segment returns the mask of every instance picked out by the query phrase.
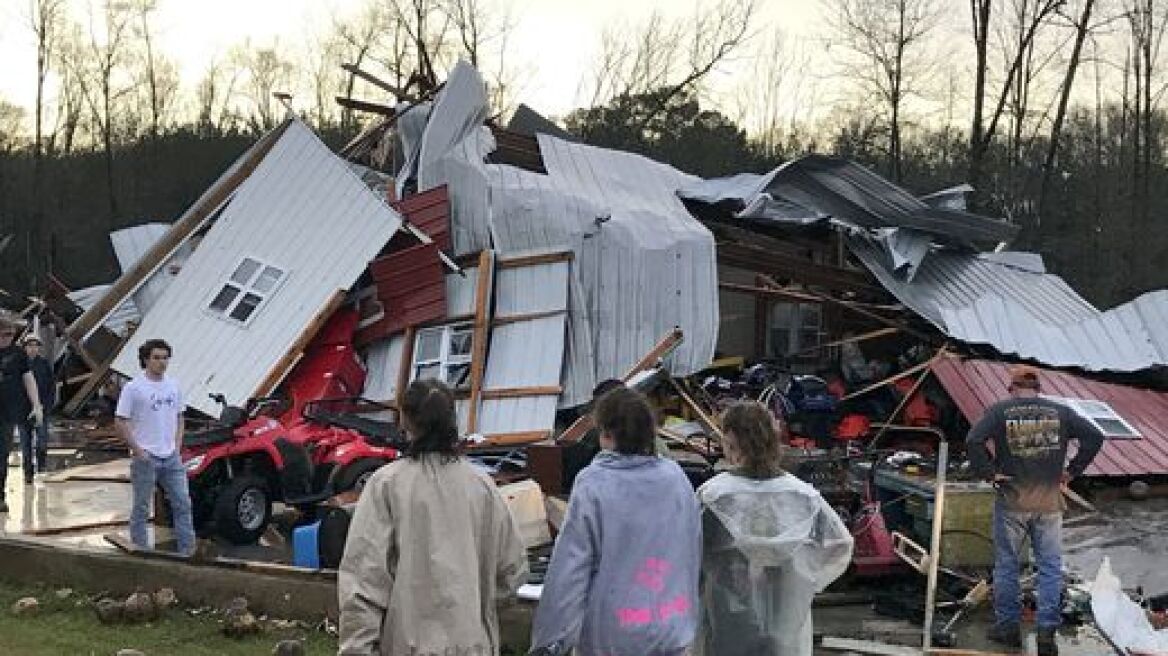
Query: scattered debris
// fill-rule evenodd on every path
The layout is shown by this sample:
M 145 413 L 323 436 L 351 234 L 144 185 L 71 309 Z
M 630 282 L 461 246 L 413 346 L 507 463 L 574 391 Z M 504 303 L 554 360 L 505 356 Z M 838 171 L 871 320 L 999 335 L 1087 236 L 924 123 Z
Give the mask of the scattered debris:
M 153 594 L 155 604 L 159 610 L 163 610 L 172 608 L 178 605 L 178 599 L 174 590 L 170 588 L 161 588 Z
M 152 621 L 158 618 L 158 609 L 156 605 L 152 594 L 144 592 L 135 592 L 126 599 L 123 605 L 124 609 L 123 613 L 126 620 L 131 623 L 139 623 Z
M 292 639 L 279 641 L 272 652 L 273 656 L 302 656 L 306 653 L 303 641 Z
M 65 600 L 69 598 L 73 595 L 73 590 L 70 588 L 62 588 L 55 591 L 55 596 L 60 600 Z
M 107 597 L 105 597 L 97 600 L 94 604 L 94 609 L 100 623 L 108 625 L 120 622 L 124 616 L 125 607 L 123 602 Z
M 18 617 L 22 617 L 36 615 L 40 609 L 39 601 L 34 597 L 25 597 L 16 601 L 12 607 L 12 613 Z
M 125 649 L 120 649 L 116 654 L 116 656 L 146 656 L 146 654 L 140 650 L 127 648 Z
M 225 610 L 222 631 L 227 636 L 237 638 L 260 633 L 262 629 L 261 624 L 249 610 L 246 598 L 240 597 L 231 601 Z

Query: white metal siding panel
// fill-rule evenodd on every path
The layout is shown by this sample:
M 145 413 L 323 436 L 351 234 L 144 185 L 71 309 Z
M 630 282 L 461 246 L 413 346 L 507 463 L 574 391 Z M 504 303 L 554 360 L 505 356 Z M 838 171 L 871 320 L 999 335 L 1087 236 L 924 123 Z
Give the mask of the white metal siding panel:
M 294 120 L 235 196 L 186 263 L 169 291 L 144 318 L 142 325 L 114 363 L 114 369 L 127 375 L 138 372 L 135 351 L 140 342 L 153 337 L 165 338 L 175 348 L 170 372 L 179 380 L 190 406 L 209 414 L 217 410 L 206 395 L 221 391 L 232 404 L 243 404 L 337 289 L 348 289 L 399 226 L 401 218 L 357 178 L 302 122 Z M 206 305 L 241 260 L 249 256 L 286 269 L 286 278 L 245 327 L 206 313 Z
M 483 386 L 483 390 L 557 386 L 561 381 L 566 345 L 566 313 L 496 326 L 492 329 Z M 570 262 L 566 261 L 498 270 L 495 283 L 496 317 L 566 310 Z M 511 399 L 495 399 L 481 401 L 478 431 L 484 435 L 553 430 L 558 396 L 548 395 Z
M 123 274 L 132 267 L 172 228 L 168 223 L 149 223 L 116 231 L 110 234 L 110 239 Z M 173 280 L 192 251 L 190 244 L 183 244 L 133 295 L 134 304 L 143 312 L 148 312 L 162 295 Z
M 366 398 L 382 402 L 396 399 L 397 383 L 405 344 L 404 335 L 395 335 L 388 339 L 379 341 L 373 344 L 366 350 L 365 359 L 367 374 L 364 390 L 361 395 Z
M 447 274 L 445 278 L 447 317 L 459 317 L 473 315 L 475 311 L 475 297 L 478 275 L 478 267 L 463 269 L 464 276 L 457 273 Z

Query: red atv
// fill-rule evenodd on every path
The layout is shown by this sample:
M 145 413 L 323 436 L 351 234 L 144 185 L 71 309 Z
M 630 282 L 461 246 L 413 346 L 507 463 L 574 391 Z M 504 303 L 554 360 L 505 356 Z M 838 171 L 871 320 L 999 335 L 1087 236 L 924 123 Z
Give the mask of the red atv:
M 229 406 L 221 395 L 211 395 L 223 407 L 218 423 L 185 434 L 182 455 L 189 479 L 196 528 L 207 534 L 208 530 L 235 544 L 253 543 L 264 533 L 271 519 L 274 500 L 311 513 L 318 503 L 340 493 L 360 488 L 377 468 L 397 458 L 405 443 L 389 407 L 354 397 L 364 384 L 365 370 L 353 352 L 351 339 L 357 316 L 342 312 L 331 319 L 286 383 L 287 397 L 252 399 L 245 408 Z

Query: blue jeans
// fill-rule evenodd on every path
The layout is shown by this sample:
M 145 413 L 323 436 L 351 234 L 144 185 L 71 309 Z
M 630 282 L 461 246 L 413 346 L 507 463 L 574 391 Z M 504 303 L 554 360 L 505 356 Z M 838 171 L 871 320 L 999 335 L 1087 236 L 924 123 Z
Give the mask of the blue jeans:
M 141 548 L 150 548 L 147 526 L 155 484 L 161 486 L 169 501 L 177 542 L 177 551 L 185 556 L 194 553 L 195 541 L 191 503 L 186 473 L 180 455 L 177 451 L 162 459 L 148 453 L 146 459 L 131 457 L 130 475 L 132 487 L 132 503 L 129 526 L 131 541 Z
M 1029 535 L 1037 568 L 1037 624 L 1039 628 L 1057 628 L 1061 623 L 1061 604 L 1063 582 L 1061 562 L 1062 512 L 1046 513 L 1009 511 L 999 498 L 995 504 L 993 522 L 993 537 L 995 556 L 993 583 L 995 616 L 998 625 L 1019 624 L 1021 619 L 1020 553 L 1025 540 Z

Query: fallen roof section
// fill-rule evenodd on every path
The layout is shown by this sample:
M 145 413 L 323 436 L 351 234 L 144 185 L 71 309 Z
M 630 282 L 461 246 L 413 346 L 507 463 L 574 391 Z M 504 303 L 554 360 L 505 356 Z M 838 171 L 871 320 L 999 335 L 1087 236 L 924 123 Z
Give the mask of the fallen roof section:
M 1168 365 L 1168 291 L 1153 292 L 1106 312 L 1100 312 L 1055 274 L 1043 273 L 1033 257 L 1009 258 L 1002 253 L 988 254 L 936 251 L 925 258 L 911 282 L 890 269 L 882 246 L 863 237 L 853 236 L 846 241 L 849 249 L 899 301 L 949 336 L 967 343 L 989 345 L 1002 354 L 1032 360 L 1054 367 L 1069 367 L 1098 372 L 1137 372 Z
M 770 173 L 760 184 L 760 192 L 798 204 L 835 219 L 868 229 L 893 227 L 919 230 L 941 240 L 959 243 L 985 242 L 996 243 L 1007 241 L 1017 234 L 1019 227 L 1003 221 L 961 211 L 934 207 L 868 169 L 850 160 L 813 154 L 787 162 Z
M 230 403 L 241 405 L 271 379 L 273 371 L 300 340 L 301 334 L 334 300 L 339 290 L 348 289 L 401 224 L 400 216 L 372 191 L 299 120 L 293 119 L 234 195 L 178 275 L 170 289 L 144 317 L 142 325 L 115 361 L 113 369 L 129 376 L 139 371 L 135 350 L 144 339 L 162 337 L 175 349 L 170 372 L 181 384 L 188 406 L 212 415 L 218 411 L 207 394 L 222 392 Z M 263 297 L 242 320 L 232 320 L 225 310 L 216 314 L 212 307 L 231 283 L 244 287 L 236 308 L 253 292 Z M 263 265 L 265 273 L 252 275 L 253 283 L 232 281 L 248 258 Z M 268 268 L 274 268 L 275 284 L 260 283 Z
M 1086 471 L 1086 475 L 1120 477 L 1158 475 L 1168 470 L 1168 424 L 1163 419 L 1168 416 L 1168 393 L 1097 381 L 1062 371 L 1043 370 L 1040 375 L 1044 394 L 1065 398 L 1101 401 L 1106 403 L 1122 418 L 1139 432 L 1140 438 L 1107 439 L 1099 455 Z M 1007 390 L 1009 377 L 1007 364 L 982 360 L 962 360 L 955 357 L 940 358 L 932 366 L 932 371 L 967 420 L 972 423 L 978 421 L 989 406 L 1010 396 Z

